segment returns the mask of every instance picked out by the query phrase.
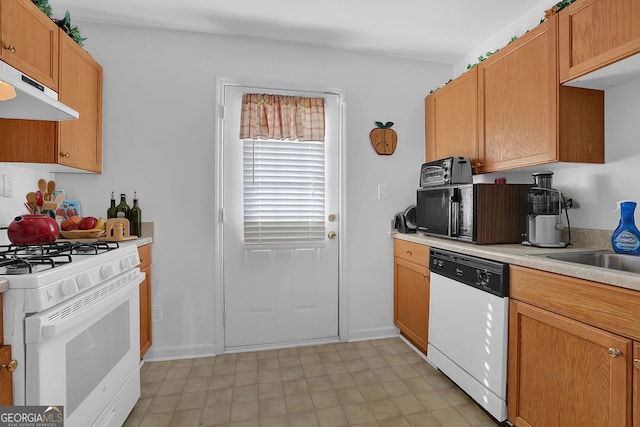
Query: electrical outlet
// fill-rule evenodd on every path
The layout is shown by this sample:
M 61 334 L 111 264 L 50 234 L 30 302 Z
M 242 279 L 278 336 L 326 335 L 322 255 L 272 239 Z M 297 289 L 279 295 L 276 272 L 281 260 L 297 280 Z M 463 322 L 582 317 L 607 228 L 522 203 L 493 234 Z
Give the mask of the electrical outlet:
M 153 305 L 152 308 L 152 322 L 162 322 L 163 318 L 163 313 L 162 306 L 158 305 Z
M 386 184 L 378 184 L 378 189 L 377 187 L 378 193 L 378 200 L 383 200 L 387 199 L 388 195 L 387 186 Z
M 10 175 L 3 175 L 3 197 L 9 197 L 7 198 L 13 197 L 14 193 L 14 177 Z

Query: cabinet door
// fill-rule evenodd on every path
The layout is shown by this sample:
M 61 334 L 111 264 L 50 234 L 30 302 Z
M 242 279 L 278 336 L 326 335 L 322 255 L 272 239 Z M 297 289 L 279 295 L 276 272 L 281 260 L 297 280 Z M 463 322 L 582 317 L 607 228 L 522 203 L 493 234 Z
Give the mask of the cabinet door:
M 0 5 L 0 41 L 2 45 L 0 51 L 0 58 L 5 62 L 55 91 L 58 91 L 58 50 L 59 28 L 29 0 L 1 0 Z
M 640 427 L 640 343 L 634 341 L 633 378 L 633 427 Z
M 78 111 L 80 115 L 78 120 L 58 122 L 58 162 L 64 165 L 101 173 L 102 157 L 102 67 L 86 52 L 68 36 L 62 34 L 60 42 L 60 101 Z
M 640 52 L 640 2 L 636 0 L 584 0 L 575 3 L 559 14 L 559 55 L 560 81 L 563 83 Z
M 0 406 L 8 406 L 13 405 L 12 384 L 12 373 L 8 368 L 0 369 Z M 4 345 L 0 347 L 0 365 L 8 366 L 11 361 L 11 345 Z
M 138 248 L 140 259 L 140 266 L 141 272 L 145 273 L 145 279 L 140 285 L 139 289 L 140 303 L 140 359 L 142 359 L 152 344 L 151 290 L 151 245 L 145 245 Z
M 510 300 L 508 387 L 508 417 L 516 426 L 549 427 L 573 426 L 616 427 L 631 425 L 631 363 L 632 341 L 627 339 L 516 300 Z
M 405 337 L 415 345 L 422 352 L 426 353 L 428 338 L 429 288 L 429 271 L 426 265 L 419 265 L 395 256 L 394 301 L 394 321 Z
M 472 158 L 472 164 L 476 164 L 478 156 L 477 97 L 477 67 L 475 67 L 425 98 L 425 144 L 426 162 L 453 156 L 463 156 Z
M 493 55 L 478 65 L 478 97 L 480 162 L 484 164 L 479 168 L 479 172 L 489 172 L 550 162 L 556 159 L 558 91 L 556 33 L 557 21 L 554 17 L 530 31 L 512 44 Z

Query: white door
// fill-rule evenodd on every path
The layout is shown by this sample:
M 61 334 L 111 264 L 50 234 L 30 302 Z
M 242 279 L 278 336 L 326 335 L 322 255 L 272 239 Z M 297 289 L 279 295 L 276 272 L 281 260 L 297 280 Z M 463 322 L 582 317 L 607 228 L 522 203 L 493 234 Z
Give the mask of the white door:
M 339 97 L 333 94 L 315 93 L 303 93 L 233 86 L 225 86 L 223 145 L 223 222 L 224 342 L 226 350 L 262 346 L 294 344 L 302 342 L 338 338 L 338 262 L 339 154 Z M 302 158 L 308 149 L 316 165 L 321 164 L 320 171 L 325 184 L 312 190 L 304 189 L 319 207 L 317 214 L 321 224 L 317 226 L 316 241 L 272 244 L 250 243 L 249 238 L 245 242 L 245 187 L 249 198 L 256 168 L 255 162 L 260 153 L 268 152 L 270 156 L 289 156 L 288 150 L 295 150 L 295 156 Z M 279 141 L 265 142 L 238 139 L 242 93 L 267 93 L 325 98 L 325 143 Z

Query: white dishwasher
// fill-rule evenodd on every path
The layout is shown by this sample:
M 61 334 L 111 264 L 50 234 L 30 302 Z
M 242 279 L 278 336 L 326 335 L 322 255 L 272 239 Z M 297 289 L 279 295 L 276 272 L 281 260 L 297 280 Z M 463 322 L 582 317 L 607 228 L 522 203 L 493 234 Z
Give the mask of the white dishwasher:
M 508 264 L 498 262 L 438 249 L 430 249 L 430 294 L 427 360 L 445 374 L 495 418 L 501 422 L 507 419 L 506 395 L 508 311 Z

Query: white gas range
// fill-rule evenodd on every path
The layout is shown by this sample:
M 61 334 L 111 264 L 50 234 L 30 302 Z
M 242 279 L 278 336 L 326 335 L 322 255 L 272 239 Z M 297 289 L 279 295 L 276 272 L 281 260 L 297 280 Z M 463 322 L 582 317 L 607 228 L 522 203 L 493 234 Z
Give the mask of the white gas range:
M 119 246 L 115 243 L 63 243 L 39 246 L 0 246 L 0 275 L 9 281 L 9 289 L 3 295 L 4 342 L 12 346 L 12 358 L 19 363 L 13 374 L 14 405 L 53 405 L 64 406 L 65 426 L 121 426 L 140 395 L 139 362 L 139 295 L 138 286 L 144 278 L 138 267 L 140 263 L 136 245 Z

